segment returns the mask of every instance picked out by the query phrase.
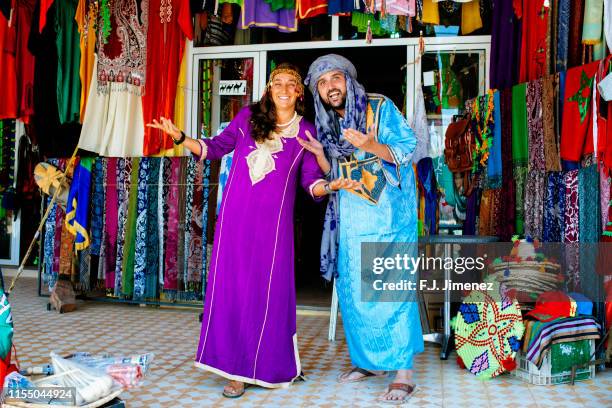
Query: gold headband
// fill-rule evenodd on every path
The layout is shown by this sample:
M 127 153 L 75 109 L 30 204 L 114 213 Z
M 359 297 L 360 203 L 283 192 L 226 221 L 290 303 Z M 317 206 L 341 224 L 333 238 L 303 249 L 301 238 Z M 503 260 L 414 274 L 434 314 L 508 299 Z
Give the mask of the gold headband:
M 301 76 L 296 70 L 288 68 L 275 68 L 270 75 L 270 77 L 269 81 L 267 85 L 268 89 L 271 86 L 274 79 L 278 74 L 288 74 L 294 77 L 297 82 L 299 88 L 303 89 L 302 77 Z

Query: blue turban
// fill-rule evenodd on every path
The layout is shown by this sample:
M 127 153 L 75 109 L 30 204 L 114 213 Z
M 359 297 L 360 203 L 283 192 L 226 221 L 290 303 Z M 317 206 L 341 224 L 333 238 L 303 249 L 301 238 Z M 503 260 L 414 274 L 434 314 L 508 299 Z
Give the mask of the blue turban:
M 346 82 L 346 97 L 344 117 L 340 119 L 340 130 L 352 128 L 366 134 L 366 119 L 367 97 L 364 87 L 356 79 L 358 75 L 353 64 L 347 58 L 334 54 L 330 54 L 317 58 L 310 66 L 305 82 L 313 95 L 314 99 L 316 117 L 315 122 L 318 138 L 324 148 L 327 157 L 331 164 L 332 179 L 339 178 L 339 159 L 351 155 L 356 149 L 342 135 L 336 133 L 335 120 L 335 113 L 332 108 L 324 105 L 319 95 L 317 85 L 319 80 L 322 75 L 331 71 L 339 71 L 344 74 Z M 338 194 L 331 194 L 326 211 L 321 247 L 321 274 L 325 279 L 330 280 L 337 275 L 337 264 L 339 216 Z

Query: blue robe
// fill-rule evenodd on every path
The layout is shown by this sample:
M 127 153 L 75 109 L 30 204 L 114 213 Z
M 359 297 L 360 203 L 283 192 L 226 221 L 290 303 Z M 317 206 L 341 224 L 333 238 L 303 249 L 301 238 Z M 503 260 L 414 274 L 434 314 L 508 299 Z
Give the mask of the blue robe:
M 339 191 L 340 222 L 339 227 L 338 274 L 336 285 L 350 356 L 354 365 L 363 369 L 392 371 L 413 368 L 413 357 L 424 350 L 423 337 L 419 316 L 418 305 L 415 301 L 401 302 L 361 302 L 361 242 L 388 242 L 417 243 L 417 207 L 415 182 L 411 159 L 417 143 L 416 136 L 392 101 L 383 96 L 378 127 L 378 141 L 387 145 L 399 166 L 399 171 L 395 164 L 383 161 L 384 176 L 387 182 L 377 204 L 372 204 L 365 199 L 344 190 Z M 354 154 L 359 161 L 368 156 L 366 152 L 359 150 Z M 411 275 L 411 279 L 416 280 L 415 275 Z

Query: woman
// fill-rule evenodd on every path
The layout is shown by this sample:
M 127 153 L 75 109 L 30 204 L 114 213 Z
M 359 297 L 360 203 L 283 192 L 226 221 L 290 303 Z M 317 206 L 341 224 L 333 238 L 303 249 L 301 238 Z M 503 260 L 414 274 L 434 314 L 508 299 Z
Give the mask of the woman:
M 226 129 L 216 137 L 204 140 L 188 138 L 166 118 L 148 125 L 162 130 L 171 136 L 177 144 L 182 144 L 200 159 L 217 160 L 234 149 L 233 163 L 224 192 L 217 223 L 206 294 L 200 341 L 195 362 L 196 366 L 230 379 L 222 395 L 235 399 L 244 393 L 246 383 L 272 388 L 289 386 L 301 373 L 296 334 L 296 308 L 294 279 L 293 210 L 298 181 L 315 199 L 339 190 L 358 187 L 354 181 L 340 179 L 329 182 L 323 179 L 319 164 L 325 160 L 322 149 L 313 154 L 302 146 L 314 140 L 315 127 L 302 118 L 304 86 L 296 68 L 283 63 L 272 72 L 265 93 L 259 102 L 241 110 Z

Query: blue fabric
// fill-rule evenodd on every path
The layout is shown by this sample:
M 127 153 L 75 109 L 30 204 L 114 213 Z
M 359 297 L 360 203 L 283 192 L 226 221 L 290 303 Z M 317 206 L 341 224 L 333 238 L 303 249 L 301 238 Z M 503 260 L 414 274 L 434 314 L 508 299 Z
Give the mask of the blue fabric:
M 367 95 L 362 85 L 357 82 L 357 74 L 354 65 L 344 57 L 334 54 L 330 54 L 318 58 L 311 64 L 305 82 L 313 94 L 316 114 L 315 124 L 317 129 L 317 136 L 324 148 L 327 157 L 331 164 L 332 179 L 339 178 L 339 160 L 354 153 L 355 149 L 341 134 L 343 129 L 354 129 L 364 133 L 366 132 Z M 330 196 L 326 210 L 321 246 L 321 267 L 320 272 L 325 279 L 330 280 L 337 275 L 336 266 L 337 262 L 339 210 L 337 193 Z M 337 115 L 334 110 L 325 106 L 318 94 L 317 85 L 319 78 L 328 71 L 340 71 L 344 73 L 346 81 L 346 93 L 345 115 L 340 120 L 340 135 L 336 128 Z
M 543 238 L 543 242 L 563 242 L 565 205 L 565 192 L 566 188 L 563 172 L 552 172 L 548 174 L 547 191 L 545 200 Z
M 438 186 L 433 165 L 433 161 L 429 156 L 420 160 L 417 165 L 417 172 L 419 183 L 423 190 L 425 201 L 425 210 L 424 225 L 428 234 L 437 234 L 438 228 L 437 214 L 438 204 Z
M 500 92 L 495 90 L 494 97 L 494 121 L 493 140 L 492 145 L 489 150 L 489 155 L 487 163 L 487 184 L 489 188 L 494 189 L 501 188 L 502 180 L 502 133 L 501 110 L 501 105 Z
M 566 70 L 558 72 L 559 78 L 559 96 L 558 100 L 559 106 L 557 123 L 561 124 L 563 123 L 563 113 L 565 97 Z
M 138 174 L 138 185 L 131 188 L 137 188 L 137 210 L 135 246 L 134 263 L 134 283 L 133 295 L 134 299 L 139 300 L 144 298 L 146 290 L 146 279 L 145 272 L 147 265 L 147 242 L 148 202 L 147 198 L 148 182 L 148 176 L 151 158 L 144 157 L 140 159 Z
M 106 158 L 97 158 L 94 163 L 92 172 L 93 180 L 91 214 L 91 224 L 90 228 L 91 236 L 91 255 L 101 256 L 100 255 L 102 240 L 102 236 L 104 225 L 105 188 L 104 171 L 106 164 Z
M 576 315 L 584 315 L 593 316 L 593 302 L 588 297 L 581 293 L 571 292 L 567 294 L 576 302 L 577 306 Z
M 66 212 L 65 226 L 72 234 L 76 236 L 74 244 L 77 250 L 82 250 L 89 246 L 90 242 L 88 229 L 89 211 L 89 204 L 91 184 L 91 171 L 93 158 L 82 158 L 75 169 L 67 201 Z
M 148 185 L 146 194 L 147 210 L 147 247 L 146 258 L 145 281 L 145 289 L 144 298 L 157 298 L 157 288 L 159 264 L 160 260 L 159 253 L 158 199 L 160 191 L 159 186 L 159 176 L 162 159 L 157 157 L 155 158 L 149 158 L 149 171 L 147 177 L 147 183 Z
M 556 72 L 567 71 L 568 47 L 570 24 L 570 17 L 571 7 L 570 0 L 558 0 L 558 18 L 557 41 Z
M 347 191 L 342 190 L 338 193 L 340 213 L 339 234 L 340 238 L 337 265 L 338 275 L 336 285 L 349 351 L 353 365 L 370 370 L 387 370 L 412 369 L 414 356 L 424 349 L 417 301 L 392 302 L 376 301 L 374 296 L 362 301 L 361 283 L 361 243 L 366 242 L 417 243 L 417 210 L 415 177 L 411 164 L 411 157 L 416 145 L 416 137 L 404 118 L 391 101 L 386 98 L 381 107 L 378 139 L 389 147 L 399 167 L 400 183 L 401 187 L 388 183 L 376 205 Z M 355 154 L 360 161 L 367 154 L 359 149 Z M 384 163 L 390 168 L 396 173 L 394 164 Z M 404 278 L 416 280 L 416 275 L 409 275 Z
M 332 15 L 340 13 L 346 13 L 351 12 L 356 9 L 354 0 L 329 0 L 328 5 L 328 15 Z

